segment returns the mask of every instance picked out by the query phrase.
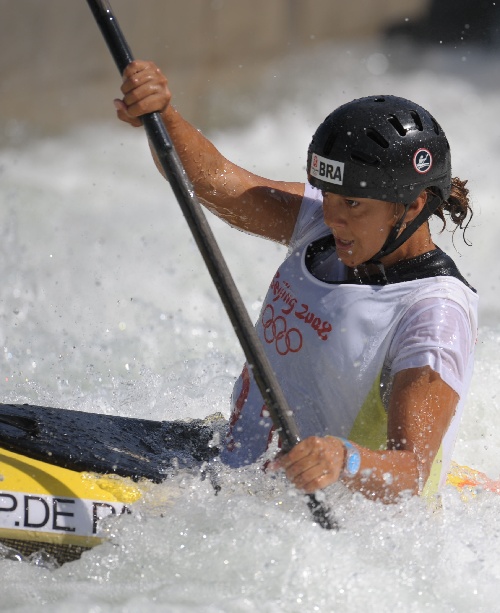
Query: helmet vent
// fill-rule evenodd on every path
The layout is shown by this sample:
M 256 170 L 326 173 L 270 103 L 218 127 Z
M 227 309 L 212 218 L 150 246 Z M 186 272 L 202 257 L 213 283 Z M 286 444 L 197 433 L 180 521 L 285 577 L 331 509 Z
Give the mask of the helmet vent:
M 337 132 L 331 132 L 324 144 L 323 149 L 326 155 L 330 154 L 338 135 Z
M 390 123 L 401 136 L 405 136 L 407 132 L 407 131 L 396 116 L 391 114 L 388 118 L 389 123 Z
M 366 133 L 367 137 L 374 141 L 377 144 L 381 147 L 385 149 L 389 147 L 389 144 L 387 140 L 377 131 L 372 128 L 367 128 Z
M 362 151 L 358 150 L 352 150 L 350 158 L 355 162 L 375 167 L 379 166 L 380 162 L 379 158 L 369 155 Z
M 423 125 L 421 119 L 419 115 L 416 111 L 411 111 L 410 113 L 415 122 L 416 125 L 419 131 L 423 131 Z

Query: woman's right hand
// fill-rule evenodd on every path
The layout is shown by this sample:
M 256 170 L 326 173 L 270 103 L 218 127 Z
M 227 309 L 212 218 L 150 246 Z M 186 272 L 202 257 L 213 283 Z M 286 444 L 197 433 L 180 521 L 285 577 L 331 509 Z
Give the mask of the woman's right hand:
M 154 62 L 135 60 L 128 65 L 123 73 L 123 83 L 120 89 L 124 95 L 123 99 L 115 99 L 114 102 L 118 118 L 134 127 L 138 127 L 142 125 L 141 115 L 156 112 L 163 113 L 167 108 L 171 99 L 171 95 L 166 78 Z

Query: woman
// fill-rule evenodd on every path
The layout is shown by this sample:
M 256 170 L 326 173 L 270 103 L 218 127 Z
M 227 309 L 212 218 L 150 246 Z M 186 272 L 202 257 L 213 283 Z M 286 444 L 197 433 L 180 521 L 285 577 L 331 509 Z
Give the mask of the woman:
M 118 118 L 136 127 L 142 114 L 159 111 L 201 202 L 234 227 L 288 245 L 288 255 L 273 278 L 256 327 L 292 410 L 303 440 L 273 462 L 301 490 L 310 494 L 339 480 L 370 498 L 393 502 L 403 493 L 434 495 L 445 481 L 472 371 L 477 322 L 477 298 L 450 258 L 434 245 L 427 220 L 433 214 L 462 228 L 470 212 L 465 182 L 451 178 L 450 147 L 442 129 L 426 110 L 410 101 L 392 96 L 368 97 L 348 103 L 335 110 L 318 128 L 308 150 L 308 183 L 280 182 L 262 178 L 229 162 L 172 107 L 166 78 L 152 62 L 135 61 L 124 70 L 123 100 L 115 100 Z M 229 437 L 220 457 L 232 467 L 259 461 L 272 438 L 272 424 L 249 368 L 245 368 L 234 389 Z

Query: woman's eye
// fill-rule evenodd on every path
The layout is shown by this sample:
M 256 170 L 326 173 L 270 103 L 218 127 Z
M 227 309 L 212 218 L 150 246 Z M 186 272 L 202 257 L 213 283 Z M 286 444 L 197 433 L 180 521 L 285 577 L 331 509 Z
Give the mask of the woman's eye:
M 353 208 L 359 205 L 359 202 L 355 200 L 347 199 L 346 198 L 346 203 L 349 207 Z

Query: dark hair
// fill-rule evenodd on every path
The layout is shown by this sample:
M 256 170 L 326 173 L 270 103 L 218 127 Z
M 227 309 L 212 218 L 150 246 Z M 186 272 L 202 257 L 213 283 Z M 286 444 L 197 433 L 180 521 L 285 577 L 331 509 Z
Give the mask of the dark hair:
M 443 223 L 441 232 L 445 231 L 447 224 L 445 212 L 456 226 L 452 231 L 453 234 L 459 229 L 463 230 L 463 240 L 469 246 L 472 244 L 465 238 L 465 233 L 473 217 L 473 213 L 469 197 L 469 190 L 466 186 L 467 180 L 463 181 L 457 177 L 451 179 L 451 190 L 449 198 L 442 202 L 434 213 Z M 427 190 L 432 194 L 434 193 L 431 187 Z

